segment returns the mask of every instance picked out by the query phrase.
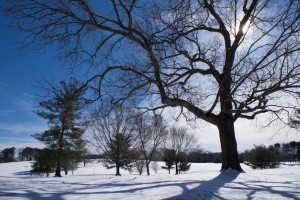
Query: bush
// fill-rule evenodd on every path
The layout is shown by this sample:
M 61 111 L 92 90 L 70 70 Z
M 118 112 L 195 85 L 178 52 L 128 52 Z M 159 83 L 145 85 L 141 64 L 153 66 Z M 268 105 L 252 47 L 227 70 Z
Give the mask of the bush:
M 179 169 L 179 173 L 188 171 L 190 168 L 191 164 L 188 163 L 187 159 L 187 155 L 184 153 L 180 153 L 179 156 L 179 167 L 178 165 Z
M 264 146 L 262 145 L 258 146 L 254 146 L 256 147 L 250 152 L 250 158 L 249 162 L 252 168 L 257 169 L 264 169 L 273 168 L 277 168 L 279 167 L 279 163 L 276 162 L 276 154 Z
M 37 159 L 33 165 L 32 166 L 32 170 L 30 171 L 33 176 L 44 176 L 46 175 L 48 177 L 50 173 L 54 172 L 55 171 L 56 163 L 56 159 L 55 152 L 52 150 L 46 148 L 38 151 Z

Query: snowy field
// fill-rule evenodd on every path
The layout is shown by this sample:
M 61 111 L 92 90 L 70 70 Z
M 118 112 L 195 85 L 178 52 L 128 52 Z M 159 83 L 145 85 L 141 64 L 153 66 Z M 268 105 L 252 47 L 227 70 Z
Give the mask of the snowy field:
M 61 178 L 48 177 L 31 177 L 28 171 L 31 169 L 31 162 L 17 162 L 13 163 L 4 163 L 0 164 L 0 200 L 10 200 L 14 199 L 23 200 L 100 200 L 113 199 L 117 200 L 124 199 L 130 200 L 165 199 L 203 199 L 207 200 L 212 199 L 228 199 L 232 200 L 253 199 L 300 199 L 300 164 L 293 164 L 291 163 L 283 165 L 278 169 L 260 170 L 254 170 L 245 165 L 242 166 L 246 173 L 225 172 L 219 173 L 220 164 L 192 164 L 190 171 L 185 174 L 175 175 L 173 171 L 170 176 L 166 170 L 160 169 L 156 175 L 153 171 L 151 176 L 141 175 L 134 173 L 130 174 L 122 169 L 122 177 L 114 177 L 114 169 L 107 170 L 99 163 L 91 163 L 84 167 L 80 166 L 78 170 L 74 172 L 74 175 L 68 175 Z

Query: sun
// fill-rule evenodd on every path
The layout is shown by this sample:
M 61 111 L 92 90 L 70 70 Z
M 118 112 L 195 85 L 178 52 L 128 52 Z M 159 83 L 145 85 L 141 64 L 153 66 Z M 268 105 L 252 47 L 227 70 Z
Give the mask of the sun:
M 247 33 L 247 31 L 248 33 L 251 28 L 251 25 L 249 19 L 244 26 L 243 25 L 242 30 L 243 34 Z

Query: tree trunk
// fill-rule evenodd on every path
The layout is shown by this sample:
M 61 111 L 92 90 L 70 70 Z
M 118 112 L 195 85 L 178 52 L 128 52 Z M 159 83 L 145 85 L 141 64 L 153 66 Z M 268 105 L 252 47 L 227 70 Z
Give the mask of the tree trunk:
M 64 137 L 64 121 L 63 123 L 63 127 L 61 131 L 59 140 L 58 145 L 59 143 L 59 148 L 57 158 L 57 164 L 56 168 L 55 177 L 62 177 L 61 174 L 61 164 L 62 154 L 63 144 L 62 144 Z
M 60 169 L 61 169 L 60 164 L 60 157 L 57 161 L 56 170 L 54 177 L 63 177 L 61 176 L 61 172 Z
M 120 166 L 118 165 L 116 165 L 116 176 L 121 176 L 120 171 Z
M 222 164 L 221 171 L 227 170 L 229 169 L 236 170 L 243 173 L 243 169 L 241 168 L 238 156 L 237 145 L 235 135 L 234 125 L 234 121 L 232 117 L 230 116 L 228 117 L 224 117 L 222 121 L 218 126 L 220 138 L 222 154 Z
M 178 162 L 175 162 L 175 169 L 176 171 L 175 173 L 177 176 L 178 172 Z
M 150 163 L 146 162 L 146 165 L 147 175 L 150 175 L 150 166 L 149 168 Z

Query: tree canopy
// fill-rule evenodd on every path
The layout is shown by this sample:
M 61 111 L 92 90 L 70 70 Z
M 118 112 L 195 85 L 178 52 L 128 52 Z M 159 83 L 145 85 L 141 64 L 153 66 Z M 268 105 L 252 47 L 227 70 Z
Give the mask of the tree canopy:
M 242 171 L 239 163 L 234 124 L 238 118 L 253 119 L 259 114 L 269 112 L 273 113 L 275 118 L 281 119 L 279 114 L 287 109 L 295 106 L 292 101 L 287 102 L 281 98 L 294 98 L 299 92 L 300 83 L 299 50 L 300 43 L 299 36 L 300 30 L 299 1 L 265 0 L 190 0 L 186 1 L 178 0 L 168 1 L 156 0 L 150 1 L 140 0 L 96 1 L 82 0 L 7 0 L 3 9 L 19 29 L 28 34 L 23 45 L 39 44 L 41 48 L 51 45 L 58 48 L 60 57 L 65 61 L 69 61 L 73 66 L 89 64 L 100 68 L 86 81 L 86 85 L 93 89 L 96 95 L 94 100 L 101 102 L 103 107 L 112 107 L 116 104 L 128 103 L 142 109 L 158 110 L 167 107 L 178 107 L 186 117 L 196 117 L 216 126 L 219 131 L 222 153 L 222 171 L 230 168 Z

